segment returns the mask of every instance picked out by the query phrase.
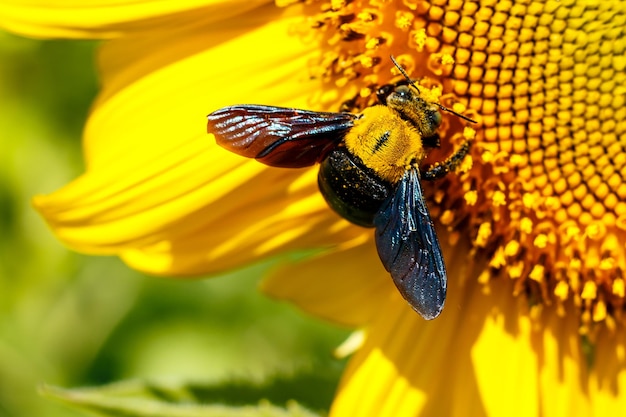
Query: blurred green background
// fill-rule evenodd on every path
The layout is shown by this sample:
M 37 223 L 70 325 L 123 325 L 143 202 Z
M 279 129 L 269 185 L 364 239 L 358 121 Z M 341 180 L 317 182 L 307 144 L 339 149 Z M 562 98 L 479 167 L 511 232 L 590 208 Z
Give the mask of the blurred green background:
M 266 385 L 262 393 L 276 404 L 291 397 L 313 410 L 327 409 L 345 362 L 333 358 L 331 351 L 347 337 L 347 331 L 305 316 L 292 306 L 265 298 L 256 288 L 259 278 L 277 259 L 224 276 L 199 281 L 181 281 L 143 276 L 129 269 L 116 258 L 90 257 L 70 252 L 57 242 L 30 204 L 31 196 L 55 190 L 82 172 L 80 132 L 98 87 L 93 65 L 96 43 L 72 41 L 35 41 L 0 32 L 0 243 L 0 416 L 77 416 L 86 414 L 37 395 L 37 387 L 43 383 L 67 387 L 92 386 L 125 379 L 193 381 L 207 387 L 221 387 L 209 399 L 228 402 L 252 402 L 257 394 L 231 381 L 255 381 Z

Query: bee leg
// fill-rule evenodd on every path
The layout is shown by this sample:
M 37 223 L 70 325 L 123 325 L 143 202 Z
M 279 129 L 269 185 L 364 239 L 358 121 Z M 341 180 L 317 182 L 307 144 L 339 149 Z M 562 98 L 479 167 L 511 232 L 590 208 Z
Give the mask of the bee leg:
M 435 133 L 435 134 L 429 137 L 423 137 L 422 139 L 422 143 L 424 147 L 439 148 L 440 146 L 440 138 L 439 134 Z
M 443 162 L 430 166 L 426 171 L 422 173 L 422 178 L 426 180 L 434 180 L 442 178 L 451 171 L 454 171 L 460 164 L 469 152 L 471 142 L 467 141 L 462 144 L 460 148 Z
M 387 84 L 379 87 L 376 93 L 378 99 L 380 104 L 386 104 L 386 100 L 389 95 L 393 92 L 396 86 L 392 84 Z

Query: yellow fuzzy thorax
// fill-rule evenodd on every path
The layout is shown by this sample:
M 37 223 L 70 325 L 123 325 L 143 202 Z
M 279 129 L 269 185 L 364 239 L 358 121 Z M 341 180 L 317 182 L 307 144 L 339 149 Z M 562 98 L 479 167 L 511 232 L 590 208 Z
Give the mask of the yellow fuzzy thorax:
M 376 172 L 381 178 L 393 184 L 397 183 L 402 177 L 406 169 L 413 164 L 418 164 L 423 160 L 425 155 L 420 134 L 405 121 L 401 119 L 398 113 L 386 106 L 378 105 L 363 110 L 362 115 L 355 123 L 353 128 L 349 131 L 344 140 L 347 148 L 352 154 L 360 158 L 364 165 Z

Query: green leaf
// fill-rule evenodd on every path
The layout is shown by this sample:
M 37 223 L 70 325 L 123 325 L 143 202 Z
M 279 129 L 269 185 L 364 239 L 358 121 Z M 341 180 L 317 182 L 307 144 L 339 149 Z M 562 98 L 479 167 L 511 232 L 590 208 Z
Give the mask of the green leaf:
M 284 408 L 272 404 L 266 400 L 262 400 L 253 405 L 233 406 L 234 405 L 200 403 L 192 391 L 186 385 L 171 383 L 152 384 L 139 381 L 130 381 L 93 388 L 67 389 L 46 385 L 40 387 L 40 392 L 46 397 L 62 401 L 68 405 L 90 411 L 100 415 L 120 417 L 270 417 L 319 417 L 319 415 L 309 411 L 292 400 L 288 401 Z

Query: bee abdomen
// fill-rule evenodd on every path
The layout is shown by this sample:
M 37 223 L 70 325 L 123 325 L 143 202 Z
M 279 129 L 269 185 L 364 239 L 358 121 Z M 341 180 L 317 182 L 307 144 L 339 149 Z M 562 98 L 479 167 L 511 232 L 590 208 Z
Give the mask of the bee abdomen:
M 354 156 L 345 147 L 339 147 L 330 152 L 321 164 L 318 176 L 318 182 L 320 190 L 330 207 L 340 215 L 355 224 L 366 227 L 373 227 L 373 220 L 383 203 L 393 191 L 392 185 L 378 177 L 372 170 L 365 167 L 358 157 Z

